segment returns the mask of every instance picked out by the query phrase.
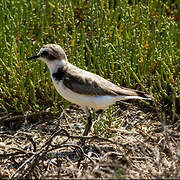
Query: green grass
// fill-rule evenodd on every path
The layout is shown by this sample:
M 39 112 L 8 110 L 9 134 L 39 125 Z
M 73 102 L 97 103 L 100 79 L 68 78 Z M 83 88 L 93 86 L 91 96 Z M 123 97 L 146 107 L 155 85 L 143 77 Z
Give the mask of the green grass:
M 29 110 L 34 111 L 41 110 L 48 107 L 53 107 L 54 112 L 57 112 L 60 106 L 68 103 L 60 97 L 52 85 L 48 70 L 45 64 L 39 61 L 29 62 L 26 59 L 39 51 L 43 44 L 52 43 L 56 43 L 60 45 L 64 48 L 70 62 L 79 67 L 100 75 L 118 85 L 124 86 L 144 91 L 148 93 L 152 93 L 158 103 L 160 109 L 174 115 L 179 119 L 180 91 L 180 5 L 178 0 L 173 3 L 170 1 L 154 0 L 141 0 L 143 1 L 132 0 L 129 4 L 127 0 L 105 0 L 100 1 L 94 0 L 90 1 L 80 0 L 76 0 L 72 1 L 68 0 L 40 0 L 36 1 L 20 0 L 2 0 L 0 3 L 0 69 L 0 115 L 11 112 L 16 113 L 24 113 Z

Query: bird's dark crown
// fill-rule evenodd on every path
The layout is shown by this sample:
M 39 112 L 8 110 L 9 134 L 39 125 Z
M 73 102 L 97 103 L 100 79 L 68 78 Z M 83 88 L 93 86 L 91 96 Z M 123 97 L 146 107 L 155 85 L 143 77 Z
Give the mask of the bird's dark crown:
M 59 45 L 53 44 L 46 44 L 48 45 L 44 45 L 41 49 L 39 53 L 39 56 L 43 58 L 51 61 L 54 60 L 65 60 L 67 59 L 64 51 Z

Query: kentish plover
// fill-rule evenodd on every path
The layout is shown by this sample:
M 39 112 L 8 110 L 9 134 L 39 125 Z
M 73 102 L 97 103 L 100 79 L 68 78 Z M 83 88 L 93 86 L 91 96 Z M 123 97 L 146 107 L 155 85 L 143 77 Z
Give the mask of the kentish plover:
M 39 59 L 46 63 L 50 71 L 51 78 L 56 89 L 61 96 L 67 100 L 71 102 L 79 105 L 86 113 L 88 118 L 88 122 L 85 128 L 83 135 L 87 136 L 89 132 L 92 125 L 92 117 L 90 112 L 90 108 L 94 108 L 96 110 L 105 109 L 112 105 L 117 101 L 131 99 L 138 99 L 151 100 L 152 96 L 140 91 L 130 89 L 118 86 L 114 84 L 100 76 L 90 72 L 81 69 L 69 63 L 66 55 L 63 49 L 59 45 L 53 44 L 47 44 L 42 47 L 37 55 L 28 58 L 28 60 L 35 59 Z

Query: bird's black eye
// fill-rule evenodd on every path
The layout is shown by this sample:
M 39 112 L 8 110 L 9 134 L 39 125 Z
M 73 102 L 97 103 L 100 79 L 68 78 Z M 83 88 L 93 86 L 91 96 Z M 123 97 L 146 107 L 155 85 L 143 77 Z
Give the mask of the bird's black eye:
M 43 58 L 50 60 L 54 60 L 55 58 L 52 54 L 45 50 L 45 52 L 44 50 L 41 54 L 41 57 L 45 57 Z
M 50 54 L 46 51 L 43 51 L 41 54 L 41 56 L 45 57 L 43 56 L 48 56 Z

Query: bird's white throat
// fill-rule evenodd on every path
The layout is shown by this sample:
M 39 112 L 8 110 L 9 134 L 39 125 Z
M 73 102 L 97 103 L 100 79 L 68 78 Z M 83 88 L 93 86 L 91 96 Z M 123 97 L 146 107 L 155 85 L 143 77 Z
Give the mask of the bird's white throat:
M 52 74 L 56 72 L 57 72 L 58 68 L 61 68 L 67 65 L 68 63 L 68 61 L 64 60 L 55 60 L 53 61 L 46 61 L 46 63 L 51 73 Z

